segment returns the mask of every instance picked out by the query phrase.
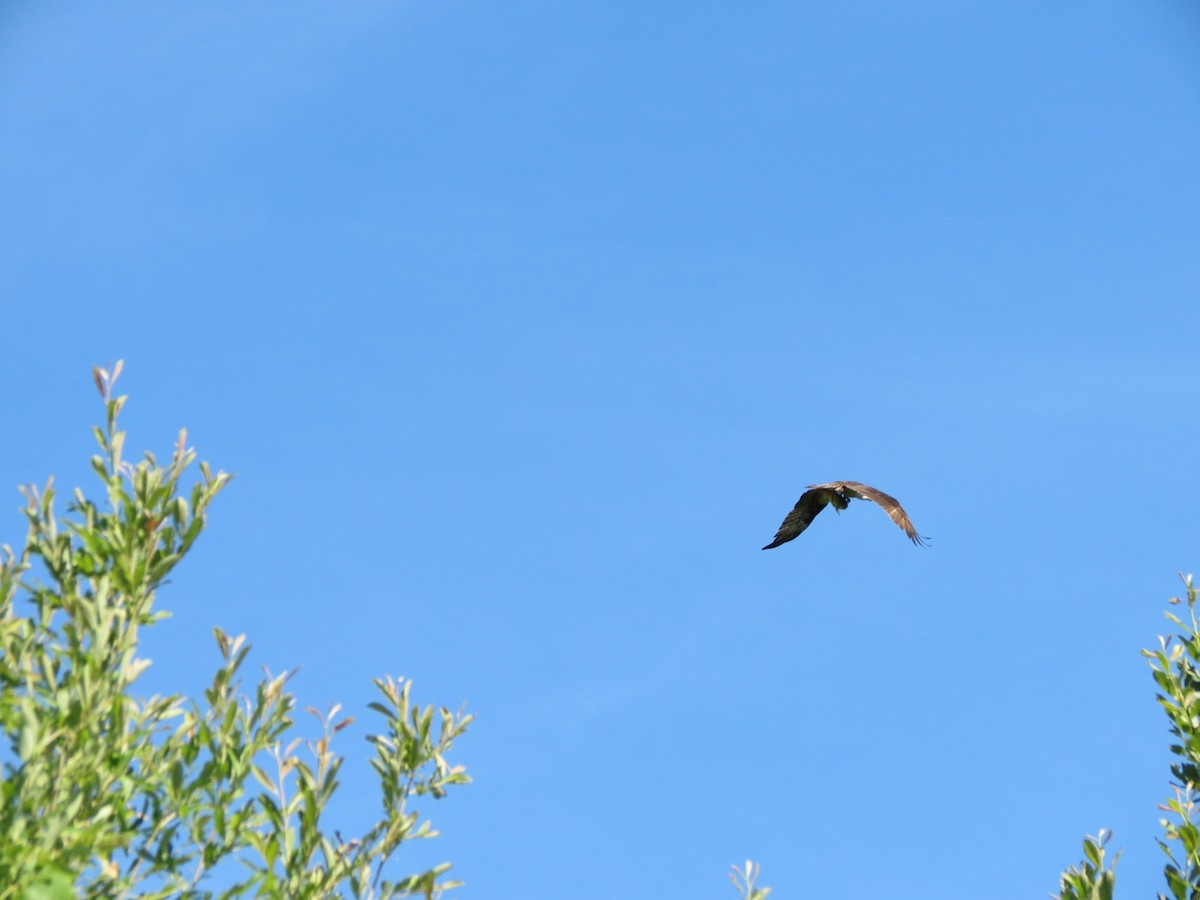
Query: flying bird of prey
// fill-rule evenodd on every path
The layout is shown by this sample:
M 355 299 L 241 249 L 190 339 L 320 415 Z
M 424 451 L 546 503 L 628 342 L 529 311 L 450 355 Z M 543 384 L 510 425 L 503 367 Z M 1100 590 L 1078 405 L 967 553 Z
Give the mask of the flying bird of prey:
M 831 504 L 839 511 L 847 507 L 851 499 L 870 500 L 881 506 L 895 524 L 901 528 L 915 545 L 926 546 L 926 539 L 919 535 L 906 513 L 897 500 L 884 492 L 860 483 L 849 481 L 839 481 L 821 485 L 809 485 L 781 525 L 773 541 L 762 549 L 772 549 L 796 538 L 803 532 L 826 505 Z

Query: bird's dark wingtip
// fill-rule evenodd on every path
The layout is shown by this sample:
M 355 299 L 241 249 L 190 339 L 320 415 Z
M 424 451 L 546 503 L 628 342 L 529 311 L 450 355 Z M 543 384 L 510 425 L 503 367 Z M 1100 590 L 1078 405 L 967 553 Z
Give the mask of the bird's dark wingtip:
M 760 548 L 763 550 L 767 550 L 772 549 L 778 546 L 778 544 L 776 543 L 772 543 Z

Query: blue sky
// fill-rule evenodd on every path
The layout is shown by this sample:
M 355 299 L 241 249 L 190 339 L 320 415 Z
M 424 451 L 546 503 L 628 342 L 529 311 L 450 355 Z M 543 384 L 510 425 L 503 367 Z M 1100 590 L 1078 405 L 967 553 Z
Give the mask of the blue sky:
M 469 898 L 731 897 L 726 867 L 751 856 L 780 897 L 1044 897 L 1089 831 L 1115 829 L 1122 896 L 1161 889 L 1156 804 L 1167 796 L 1167 733 L 1140 650 L 1154 641 L 1178 571 L 1196 567 L 1197 327 L 1200 323 L 1200 7 L 1182 0 L 833 3 L 411 2 L 248 4 L 50 4 L 13 0 L 0 9 L 0 349 L 7 378 L 0 483 L 89 484 L 90 427 L 100 416 L 89 367 L 123 357 L 129 445 L 166 453 L 182 425 L 203 458 L 239 476 L 215 506 L 206 535 L 159 600 L 176 615 L 149 638 L 150 689 L 198 691 L 217 662 L 211 627 L 248 634 L 255 664 L 302 670 L 293 683 L 303 703 L 364 711 L 375 675 L 411 675 L 419 700 L 471 709 L 479 718 L 456 752 L 477 782 L 428 809 L 444 836 L 409 861 L 453 860 Z M 760 552 L 808 482 L 860 479 L 898 496 L 934 547 L 917 550 L 871 505 L 825 514 L 795 543 Z M 340 746 L 349 758 L 334 822 L 350 830 L 374 810 L 363 715 Z M 16 544 L 24 533 L 13 489 L 0 539 Z

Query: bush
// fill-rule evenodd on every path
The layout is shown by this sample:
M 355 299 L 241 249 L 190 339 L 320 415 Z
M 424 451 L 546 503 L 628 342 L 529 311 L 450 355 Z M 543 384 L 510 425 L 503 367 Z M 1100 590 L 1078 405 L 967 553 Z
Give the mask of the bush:
M 0 899 L 45 900 L 70 897 L 197 898 L 252 896 L 297 898 L 433 896 L 455 884 L 441 879 L 449 864 L 393 880 L 383 877 L 394 854 L 405 841 L 437 835 L 412 806 L 415 798 L 444 796 L 448 787 L 470 781 L 464 771 L 444 758 L 472 717 L 413 704 L 408 681 L 382 678 L 375 681 L 383 733 L 371 736 L 382 807 L 378 821 L 353 839 L 323 830 L 321 816 L 336 788 L 342 758 L 332 751 L 333 737 L 352 722 L 335 707 L 320 718 L 322 736 L 309 742 L 293 736 L 296 699 L 286 688 L 291 672 L 263 679 L 246 695 L 238 674 L 250 648 L 243 638 L 215 631 L 221 661 L 201 703 L 177 695 L 138 697 L 133 686 L 150 661 L 137 657 L 140 632 L 167 615 L 155 610 L 156 592 L 203 532 L 209 506 L 231 479 L 202 462 L 189 490 L 183 484 L 195 457 L 182 431 L 169 462 L 161 466 L 149 452 L 135 465 L 124 460 L 125 433 L 116 427 L 126 396 L 111 396 L 121 363 L 93 373 L 105 407 L 105 426 L 94 430 L 101 452 L 91 463 L 104 488 L 100 504 L 76 489 L 66 518 L 56 517 L 54 484 L 24 490 L 29 532 L 20 554 L 3 546 L 0 568 L 0 726 L 8 740 L 0 800 Z

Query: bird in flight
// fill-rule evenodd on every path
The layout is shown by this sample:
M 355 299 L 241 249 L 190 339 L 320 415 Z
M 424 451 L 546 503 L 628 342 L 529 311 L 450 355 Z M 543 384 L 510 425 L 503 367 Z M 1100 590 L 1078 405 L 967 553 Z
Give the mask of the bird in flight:
M 906 513 L 897 500 L 889 495 L 872 487 L 853 481 L 838 481 L 821 485 L 809 485 L 781 525 L 773 541 L 761 549 L 772 549 L 796 538 L 803 532 L 826 505 L 831 504 L 839 511 L 847 507 L 851 499 L 870 500 L 881 506 L 896 525 L 900 527 L 914 544 L 927 547 L 926 539 L 919 535 Z

